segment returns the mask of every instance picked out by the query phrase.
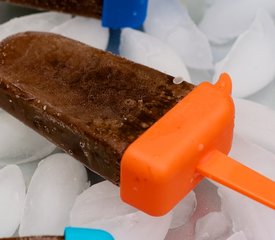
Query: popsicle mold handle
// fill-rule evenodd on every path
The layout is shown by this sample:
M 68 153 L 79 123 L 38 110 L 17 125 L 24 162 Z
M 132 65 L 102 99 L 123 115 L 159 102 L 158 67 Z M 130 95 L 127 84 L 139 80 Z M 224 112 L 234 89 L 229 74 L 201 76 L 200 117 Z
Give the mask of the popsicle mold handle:
M 97 229 L 81 228 L 70 227 L 66 227 L 64 233 L 65 240 L 114 240 L 114 237 L 113 239 L 112 235 L 105 231 Z
M 102 24 L 103 26 L 112 28 L 116 29 L 126 27 L 131 27 L 135 28 L 140 27 L 143 23 L 146 17 L 147 11 L 148 0 L 104 0 L 103 3 Z
M 234 120 L 234 105 L 230 95 L 232 88 L 230 77 L 224 73 L 215 85 L 208 83 L 202 83 L 197 87 L 134 142 L 129 147 L 124 153 L 121 164 L 121 198 L 126 202 L 140 209 L 149 214 L 157 216 L 167 213 L 190 191 L 206 176 L 270 207 L 275 208 L 275 182 L 248 168 L 227 156 L 232 144 Z
M 234 120 L 234 104 L 230 94 L 232 88 L 230 78 L 227 74 L 223 74 L 216 85 L 205 82 L 199 85 L 127 148 L 122 158 L 121 165 L 121 196 L 122 200 L 151 215 L 157 216 L 165 214 L 169 211 L 189 192 L 202 180 L 203 175 L 197 171 L 197 166 L 207 153 L 215 149 L 223 153 L 227 154 L 231 147 L 232 143 Z

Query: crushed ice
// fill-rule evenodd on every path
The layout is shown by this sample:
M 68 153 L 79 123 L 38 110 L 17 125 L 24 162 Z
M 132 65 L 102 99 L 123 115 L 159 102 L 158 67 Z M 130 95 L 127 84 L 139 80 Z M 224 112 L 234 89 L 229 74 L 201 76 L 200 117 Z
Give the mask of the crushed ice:
M 8 165 L 0 170 L 0 237 L 11 237 L 15 232 L 19 225 L 22 212 L 24 206 L 25 194 L 25 185 L 23 176 L 21 170 L 15 165 Z
M 0 115 L 0 163 L 0 167 L 9 164 L 16 164 L 23 163 L 40 159 L 48 155 L 53 152 L 56 147 L 51 143 L 44 138 L 39 135 L 31 129 L 27 127 L 18 120 L 14 118 L 7 113 L 1 110 Z
M 163 240 L 168 232 L 172 217 L 172 212 L 162 217 L 152 217 L 127 205 L 120 200 L 119 188 L 109 182 L 105 181 L 94 185 L 79 195 L 71 211 L 71 225 L 75 226 L 97 228 L 103 229 L 109 231 L 116 239 L 123 240 L 131 239 L 132 240 Z
M 64 229 L 69 223 L 69 212 L 77 196 L 88 186 L 87 179 L 87 174 L 83 165 L 68 155 L 63 153 L 59 153 L 50 156 L 40 162 L 32 178 L 28 189 L 22 218 L 19 230 L 19 236 L 42 235 L 58 235 L 63 234 Z
M 233 86 L 233 95 L 237 97 L 246 97 L 260 90 L 274 80 L 275 76 L 275 69 L 273 66 L 273 62 L 275 62 L 275 29 L 273 21 L 267 13 L 261 10 L 259 10 L 253 23 L 247 31 L 241 34 L 226 57 L 216 65 L 216 72 L 215 81 L 222 72 L 228 72 L 232 78 Z
M 213 62 L 210 46 L 208 40 L 204 34 L 198 29 L 196 25 L 191 19 L 188 14 L 188 11 L 184 7 L 180 0 L 150 0 L 149 3 L 148 16 L 144 25 L 145 32 L 160 39 L 161 40 L 166 43 L 177 52 L 187 66 L 191 68 L 200 69 L 211 69 L 213 66 L 212 60 Z
M 167 45 L 160 40 L 154 37 L 142 32 L 128 28 L 122 30 L 121 36 L 120 47 L 120 55 L 128 59 L 141 64 L 145 65 L 163 72 L 170 75 L 175 76 L 181 76 L 185 81 L 190 82 L 190 77 L 187 69 L 184 63 L 173 50 Z

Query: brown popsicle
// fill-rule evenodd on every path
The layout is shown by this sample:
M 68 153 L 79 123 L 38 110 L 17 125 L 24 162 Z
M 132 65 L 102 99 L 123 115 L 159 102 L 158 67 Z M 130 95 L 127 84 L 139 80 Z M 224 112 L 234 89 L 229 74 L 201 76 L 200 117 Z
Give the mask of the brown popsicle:
M 11 114 L 73 156 L 95 172 L 116 184 L 120 182 L 120 164 L 121 158 L 126 148 L 155 122 L 174 106 L 195 87 L 187 82 L 179 84 L 173 84 L 173 77 L 147 67 L 140 65 L 119 57 L 58 35 L 47 33 L 40 33 L 28 32 L 13 36 L 0 43 L 0 106 Z
M 103 0 L 0 0 L 3 1 L 26 6 L 39 9 L 51 10 L 56 11 L 69 13 L 77 15 L 85 16 L 90 17 L 101 18 L 102 14 L 102 10 Z
M 1 240 L 64 240 L 64 237 L 62 236 L 37 236 L 33 237 L 21 237 L 5 238 L 1 238 Z

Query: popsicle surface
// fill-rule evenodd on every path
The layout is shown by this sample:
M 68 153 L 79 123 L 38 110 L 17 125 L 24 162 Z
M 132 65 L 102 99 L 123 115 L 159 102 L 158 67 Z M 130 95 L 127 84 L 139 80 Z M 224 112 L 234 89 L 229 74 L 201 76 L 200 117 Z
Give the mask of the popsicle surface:
M 41 9 L 52 10 L 61 12 L 65 12 L 78 15 L 86 16 L 90 17 L 101 18 L 102 14 L 102 10 L 103 0 L 70 0 L 37 0 L 1 0 L 12 3 L 31 7 Z

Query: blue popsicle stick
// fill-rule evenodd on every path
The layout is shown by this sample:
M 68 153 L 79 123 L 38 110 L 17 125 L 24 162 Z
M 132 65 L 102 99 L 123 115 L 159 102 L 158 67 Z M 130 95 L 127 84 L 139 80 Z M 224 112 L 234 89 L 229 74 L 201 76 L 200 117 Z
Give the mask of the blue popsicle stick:
M 109 27 L 115 29 L 126 27 L 138 28 L 142 25 L 146 17 L 147 11 L 148 0 L 104 0 L 103 3 L 102 26 Z
M 102 230 L 94 229 L 82 228 L 66 227 L 64 232 L 65 240 L 114 240 L 114 238 L 107 232 Z

